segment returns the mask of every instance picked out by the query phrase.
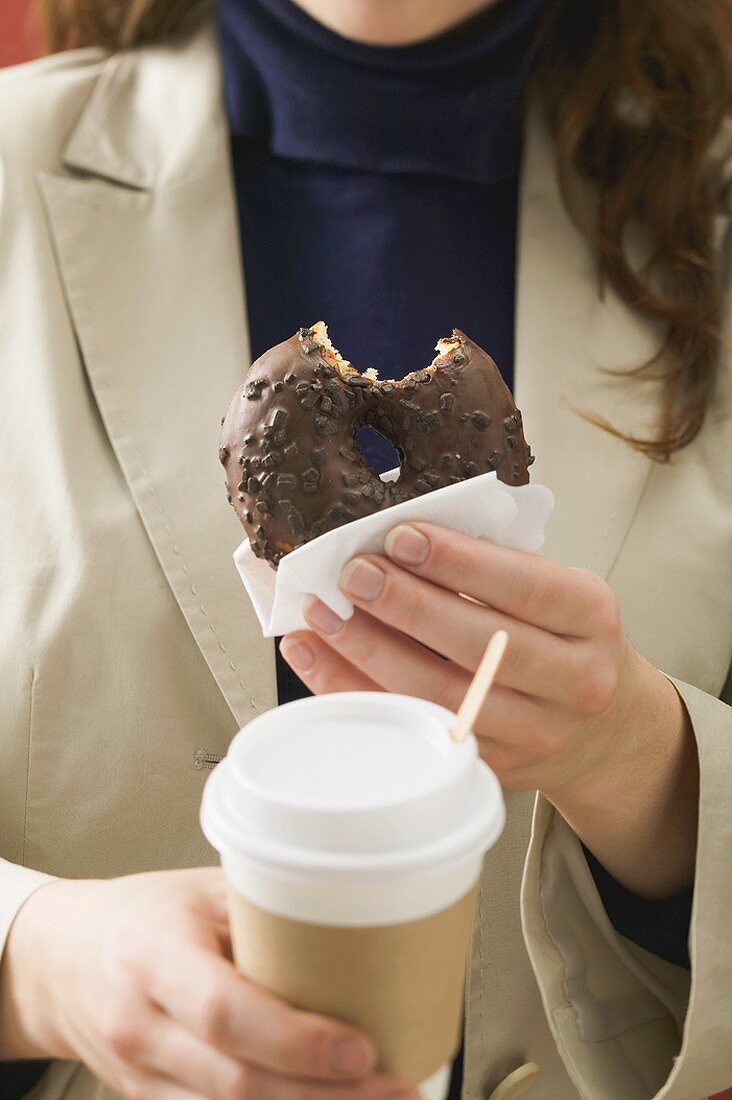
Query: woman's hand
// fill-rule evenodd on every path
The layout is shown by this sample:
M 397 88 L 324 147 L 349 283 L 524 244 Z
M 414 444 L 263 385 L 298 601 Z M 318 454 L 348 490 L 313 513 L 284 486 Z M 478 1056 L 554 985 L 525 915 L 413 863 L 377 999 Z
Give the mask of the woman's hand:
M 283 656 L 314 692 L 379 689 L 420 696 L 456 711 L 493 631 L 506 629 L 510 640 L 495 686 L 475 727 L 482 755 L 506 786 L 541 790 L 555 804 L 602 863 L 631 888 L 650 895 L 674 891 L 693 879 L 698 765 L 685 711 L 673 685 L 630 646 L 622 628 L 617 601 L 609 586 L 597 575 L 427 524 L 398 526 L 386 539 L 386 557 L 355 558 L 344 570 L 340 585 L 358 609 L 346 623 L 315 599 L 306 606 L 306 618 L 313 631 L 291 634 L 281 643 Z
M 219 868 L 136 875 L 109 881 L 56 881 L 41 888 L 22 906 L 11 931 L 0 976 L 3 1057 L 9 1058 L 52 1057 L 83 1060 L 104 1082 L 130 1100 L 391 1100 L 417 1097 L 410 1085 L 372 1075 L 377 1057 L 372 1042 L 345 1024 L 295 1010 L 239 976 L 228 958 L 229 942 L 224 881 Z

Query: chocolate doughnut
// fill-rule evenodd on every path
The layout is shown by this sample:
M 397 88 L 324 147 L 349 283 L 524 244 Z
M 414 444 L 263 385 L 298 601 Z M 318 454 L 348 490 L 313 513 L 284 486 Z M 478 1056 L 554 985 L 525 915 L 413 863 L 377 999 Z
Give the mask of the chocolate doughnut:
M 438 355 L 430 365 L 399 380 L 379 381 L 373 369 L 362 374 L 341 357 L 329 340 L 325 323 L 319 322 L 270 349 L 253 364 L 222 421 L 219 458 L 225 469 L 228 497 L 242 523 L 255 553 L 276 567 L 283 556 L 304 543 L 343 524 L 439 488 L 492 470 L 508 485 L 526 485 L 533 457 L 524 439 L 521 415 L 492 358 L 459 331 L 437 343 Z M 400 457 L 400 476 L 394 483 L 385 483 L 363 457 L 356 432 L 369 425 L 393 444 Z

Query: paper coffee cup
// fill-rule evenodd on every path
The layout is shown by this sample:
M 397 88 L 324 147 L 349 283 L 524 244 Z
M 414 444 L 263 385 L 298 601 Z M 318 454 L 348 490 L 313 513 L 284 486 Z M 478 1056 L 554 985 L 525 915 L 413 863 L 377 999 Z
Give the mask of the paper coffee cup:
M 206 781 L 201 816 L 204 833 L 219 853 L 230 888 L 230 914 L 235 964 L 244 975 L 298 1007 L 347 1020 L 373 1036 L 379 1050 L 379 1071 L 400 1076 L 419 1084 L 428 1100 L 438 1100 L 446 1093 L 450 1062 L 459 1048 L 465 974 L 482 858 L 503 829 L 505 814 L 500 785 L 490 769 L 479 760 L 474 736 L 456 745 L 448 733 L 456 717 L 444 708 L 410 697 L 373 692 L 336 694 L 292 702 L 258 717 L 233 739 L 226 757 Z

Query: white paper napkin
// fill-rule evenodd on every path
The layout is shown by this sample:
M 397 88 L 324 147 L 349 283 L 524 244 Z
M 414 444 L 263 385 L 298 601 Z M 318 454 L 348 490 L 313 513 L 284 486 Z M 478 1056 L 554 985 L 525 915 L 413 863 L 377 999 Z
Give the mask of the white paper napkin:
M 276 571 L 266 562 L 255 556 L 247 540 L 234 552 L 234 561 L 260 621 L 265 637 L 272 637 L 308 627 L 301 611 L 306 596 L 315 595 L 343 619 L 353 615 L 353 605 L 338 587 L 339 576 L 346 563 L 358 553 L 383 553 L 385 536 L 401 522 L 428 521 L 502 545 L 531 552 L 539 551 L 544 541 L 544 526 L 554 507 L 554 496 L 548 488 L 537 484 L 511 487 L 498 480 L 494 471 L 429 493 L 352 522 L 322 535 L 285 556 Z M 399 470 L 383 475 L 383 480 L 394 480 Z

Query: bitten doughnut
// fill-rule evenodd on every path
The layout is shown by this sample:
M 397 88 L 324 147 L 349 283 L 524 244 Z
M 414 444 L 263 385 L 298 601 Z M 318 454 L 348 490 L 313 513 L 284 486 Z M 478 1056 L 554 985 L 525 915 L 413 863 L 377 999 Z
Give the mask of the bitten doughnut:
M 492 358 L 459 331 L 437 343 L 437 356 L 430 365 L 399 380 L 379 380 L 373 369 L 361 374 L 332 346 L 323 321 L 270 349 L 253 364 L 222 422 L 219 458 L 225 469 L 228 497 L 242 523 L 255 553 L 276 567 L 283 556 L 304 543 L 343 524 L 436 489 L 492 470 L 509 485 L 525 485 L 533 458 L 523 436 L 521 415 Z M 362 455 L 356 432 L 369 425 L 389 440 L 400 455 L 400 475 L 394 483 L 384 483 Z

